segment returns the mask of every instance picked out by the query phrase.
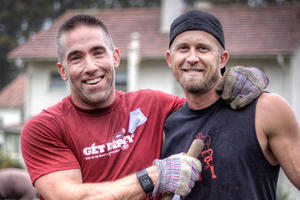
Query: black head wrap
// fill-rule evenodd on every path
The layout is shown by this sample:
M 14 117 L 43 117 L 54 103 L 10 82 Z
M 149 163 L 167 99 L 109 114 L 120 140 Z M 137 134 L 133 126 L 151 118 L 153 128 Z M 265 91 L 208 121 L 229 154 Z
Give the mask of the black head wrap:
M 220 43 L 225 50 L 225 45 L 223 29 L 221 24 L 218 19 L 214 16 L 208 13 L 198 10 L 192 10 L 176 18 L 171 25 L 170 29 L 170 33 L 169 46 L 170 47 L 172 43 L 176 36 L 183 32 L 190 30 L 201 30 L 209 33 L 213 35 Z
M 169 48 L 176 37 L 176 36 L 182 33 L 183 32 L 191 30 L 201 30 L 209 33 L 213 35 L 219 42 L 224 49 L 225 49 L 225 45 L 224 34 L 222 26 L 218 19 L 214 16 L 206 12 L 205 12 L 198 10 L 193 10 L 181 15 L 175 19 L 171 25 L 170 29 L 169 42 Z M 225 67 L 221 69 L 221 70 L 222 75 L 225 71 Z

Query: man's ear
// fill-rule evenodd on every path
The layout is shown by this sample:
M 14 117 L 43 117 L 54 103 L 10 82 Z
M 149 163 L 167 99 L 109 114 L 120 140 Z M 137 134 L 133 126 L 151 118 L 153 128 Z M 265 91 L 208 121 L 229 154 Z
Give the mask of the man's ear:
M 220 67 L 221 69 L 225 67 L 229 59 L 229 52 L 226 50 L 224 50 L 221 55 L 220 60 Z
M 118 68 L 120 64 L 120 54 L 119 49 L 115 48 L 113 52 L 114 66 L 116 68 Z
M 170 69 L 171 67 L 172 69 L 171 64 L 171 60 L 170 56 L 171 58 L 170 51 L 171 50 L 167 50 L 166 53 L 166 57 L 167 63 Z
M 68 77 L 65 69 L 62 64 L 58 63 L 57 64 L 58 71 L 61 77 L 64 81 L 67 81 L 68 79 Z

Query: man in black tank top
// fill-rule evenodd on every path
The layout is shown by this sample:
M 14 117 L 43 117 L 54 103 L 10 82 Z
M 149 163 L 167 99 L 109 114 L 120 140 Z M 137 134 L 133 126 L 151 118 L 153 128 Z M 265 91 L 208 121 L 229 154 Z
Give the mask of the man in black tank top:
M 213 15 L 200 11 L 193 10 L 180 16 L 171 24 L 169 49 L 166 54 L 169 67 L 173 70 L 173 74 L 183 89 L 187 102 L 175 112 L 168 117 L 164 125 L 165 139 L 162 149 L 163 158 L 175 153 L 186 152 L 194 139 L 199 138 L 204 140 L 204 148 L 198 158 L 202 164 L 202 170 L 200 178 L 190 194 L 182 199 L 199 199 L 212 200 L 221 199 L 248 200 L 262 199 L 269 200 L 276 199 L 276 189 L 279 171 L 281 166 L 291 182 L 300 190 L 300 129 L 292 110 L 289 106 L 280 96 L 269 93 L 263 93 L 254 101 L 243 109 L 237 110 L 232 110 L 216 91 L 221 77 L 221 73 L 224 69 L 229 57 L 229 53 L 225 48 L 223 29 L 218 19 Z M 250 80 L 243 79 L 245 74 L 241 73 L 238 82 L 241 86 L 240 90 L 236 89 L 235 93 L 243 91 L 246 85 L 252 84 Z M 238 72 L 226 71 L 226 75 Z M 257 70 L 252 67 L 247 70 Z M 253 86 L 252 91 L 257 89 Z

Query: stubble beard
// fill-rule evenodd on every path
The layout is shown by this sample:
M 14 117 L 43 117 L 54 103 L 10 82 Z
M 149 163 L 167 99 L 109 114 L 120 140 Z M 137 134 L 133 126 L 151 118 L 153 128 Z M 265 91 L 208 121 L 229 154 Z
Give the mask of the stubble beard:
M 184 77 L 182 77 L 178 79 L 177 80 L 183 89 L 184 90 L 190 93 L 197 94 L 202 94 L 207 92 L 216 85 L 221 77 L 221 75 L 219 71 L 217 69 L 212 76 L 208 79 L 206 78 L 202 78 L 196 77 L 196 79 L 188 79 Z
M 86 104 L 95 105 L 101 104 L 106 102 L 106 101 L 109 97 L 112 91 L 112 81 L 104 91 L 95 91 L 95 95 L 94 93 L 92 94 L 84 94 L 84 99 L 83 99 Z M 98 94 L 100 93 L 105 93 L 103 94 Z
M 101 91 L 96 90 L 94 91 L 87 91 L 83 88 L 76 88 L 76 89 L 79 93 L 79 97 L 83 103 L 87 105 L 94 106 L 100 105 L 105 103 L 108 99 L 110 95 L 113 90 L 114 79 L 114 75 L 111 76 L 111 77 L 107 79 L 107 86 L 103 89 L 101 89 Z
M 113 79 L 112 77 L 108 79 L 107 86 L 104 90 L 105 91 L 96 91 L 95 90 L 96 94 L 92 94 L 86 95 L 87 102 L 86 103 L 93 105 L 102 104 L 100 103 L 105 103 L 106 101 L 109 97 L 112 91 L 113 85 Z M 105 94 L 98 94 L 99 92 Z
M 218 73 L 215 73 L 214 76 L 211 77 L 211 79 L 202 81 L 200 80 L 196 80 L 192 81 L 190 80 L 182 79 L 178 81 L 183 89 L 191 93 L 205 93 L 210 90 L 210 89 L 216 85 L 219 80 L 220 76 L 219 77 Z

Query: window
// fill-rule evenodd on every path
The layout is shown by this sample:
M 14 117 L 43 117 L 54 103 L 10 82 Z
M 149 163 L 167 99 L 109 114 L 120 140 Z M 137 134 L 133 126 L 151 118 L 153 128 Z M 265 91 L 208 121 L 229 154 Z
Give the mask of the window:
M 116 72 L 116 76 L 115 81 L 116 88 L 117 90 L 121 90 L 125 92 L 127 91 L 127 73 L 125 72 L 118 72 L 120 71 Z
M 6 151 L 11 154 L 18 154 L 19 150 L 19 139 L 18 135 L 14 134 L 8 134 L 6 137 L 6 141 L 5 143 L 6 147 Z
M 52 72 L 50 76 L 50 89 L 51 91 L 58 90 L 62 90 L 66 88 L 66 86 L 65 81 L 61 78 L 59 73 L 57 72 Z

